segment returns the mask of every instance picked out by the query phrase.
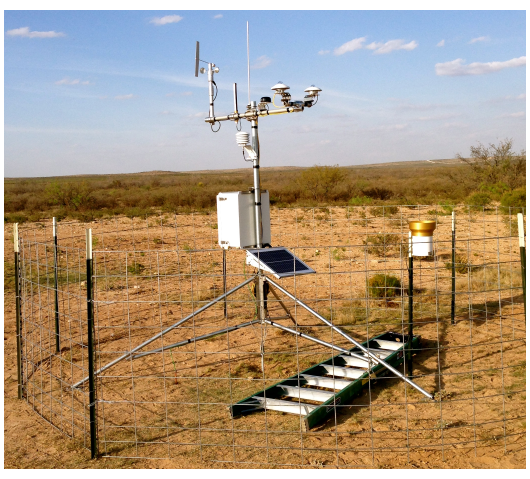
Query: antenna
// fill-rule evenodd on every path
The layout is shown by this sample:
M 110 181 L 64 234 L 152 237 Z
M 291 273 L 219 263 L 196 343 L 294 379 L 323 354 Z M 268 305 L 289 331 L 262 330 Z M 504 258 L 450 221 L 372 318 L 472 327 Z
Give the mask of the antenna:
M 250 72 L 249 53 L 249 23 L 247 20 L 247 62 L 248 82 L 248 105 L 250 105 Z
M 237 92 L 237 83 L 235 83 L 233 84 L 234 102 L 234 112 L 237 113 L 238 113 L 238 109 Z
M 196 42 L 196 46 L 195 65 L 195 77 L 198 77 L 199 69 L 199 60 L 200 62 L 199 55 L 199 41 Z

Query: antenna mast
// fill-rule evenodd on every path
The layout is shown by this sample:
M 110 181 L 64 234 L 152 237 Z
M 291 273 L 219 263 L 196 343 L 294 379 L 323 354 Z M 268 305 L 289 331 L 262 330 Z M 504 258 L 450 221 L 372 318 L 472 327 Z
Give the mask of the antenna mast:
M 251 102 L 250 97 L 250 72 L 249 53 L 249 23 L 247 20 L 247 67 L 248 87 L 248 104 L 249 106 Z

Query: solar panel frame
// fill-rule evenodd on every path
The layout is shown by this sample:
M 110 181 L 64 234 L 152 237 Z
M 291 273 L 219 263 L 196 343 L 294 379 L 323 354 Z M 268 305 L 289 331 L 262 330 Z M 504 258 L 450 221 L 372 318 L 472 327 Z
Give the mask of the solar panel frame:
M 251 249 L 247 249 L 247 255 L 246 262 L 250 265 L 272 274 L 277 278 L 281 278 L 305 274 L 317 273 L 303 261 L 285 247 L 272 247 L 274 248 Z

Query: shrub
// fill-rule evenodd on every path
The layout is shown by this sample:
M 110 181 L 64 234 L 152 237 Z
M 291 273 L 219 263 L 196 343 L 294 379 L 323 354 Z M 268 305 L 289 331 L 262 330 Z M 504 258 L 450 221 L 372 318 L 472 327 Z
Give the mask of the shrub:
M 376 298 L 390 298 L 401 295 L 401 283 L 399 279 L 392 275 L 380 274 L 376 274 L 369 279 L 368 284 L 368 289 L 369 297 Z
M 135 261 L 135 262 L 127 267 L 127 271 L 131 274 L 140 274 L 145 270 L 145 266 Z
M 525 188 L 519 188 L 510 192 L 506 192 L 501 199 L 501 205 L 505 207 L 526 207 L 526 192 Z
M 373 199 L 369 197 L 365 196 L 358 196 L 351 198 L 348 203 L 351 205 L 356 206 L 368 205 L 373 203 Z
M 302 172 L 298 180 L 299 185 L 304 191 L 305 195 L 310 197 L 314 200 L 319 201 L 328 201 L 332 199 L 332 194 L 336 188 L 340 185 L 345 178 L 345 175 L 337 165 L 333 166 L 324 166 L 316 165 Z
M 467 202 L 470 205 L 478 207 L 484 207 L 490 204 L 491 204 L 491 198 L 489 194 L 487 193 L 482 192 L 478 192 L 473 194 L 468 197 Z
M 381 206 L 377 207 L 373 207 L 369 209 L 370 214 L 371 214 L 378 217 L 382 216 L 386 217 L 394 215 L 398 213 L 399 209 L 397 206 Z
M 473 267 L 471 263 L 466 256 L 457 253 L 455 256 L 455 272 L 462 274 L 466 274 L 471 271 L 477 268 Z M 452 268 L 452 262 L 445 262 L 445 268 L 451 270 Z
M 368 197 L 375 199 L 382 200 L 386 200 L 391 198 L 394 196 L 394 192 L 388 188 L 380 187 L 373 187 L 363 190 L 363 194 Z
M 507 188 L 511 190 L 525 184 L 526 172 L 526 152 L 523 150 L 518 154 L 512 151 L 513 140 L 509 139 L 505 139 L 500 141 L 498 145 L 490 144 L 487 147 L 480 143 L 475 147 L 470 147 L 470 158 L 464 158 L 459 154 L 455 157 L 469 166 L 466 176 L 465 181 L 490 187 L 501 184 L 506 185 Z
M 372 235 L 368 236 L 364 241 L 363 239 L 363 244 L 368 245 L 367 249 L 368 253 L 378 256 L 382 257 L 400 250 L 400 238 L 398 234 L 378 233 L 380 234 Z

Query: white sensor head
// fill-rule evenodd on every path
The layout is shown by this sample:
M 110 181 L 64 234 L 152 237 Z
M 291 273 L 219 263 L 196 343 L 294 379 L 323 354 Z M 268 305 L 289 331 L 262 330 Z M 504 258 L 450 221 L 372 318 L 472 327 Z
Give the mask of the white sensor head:
M 249 133 L 245 132 L 240 132 L 236 133 L 236 141 L 239 147 L 245 147 L 249 142 Z
M 322 90 L 314 85 L 311 85 L 311 86 L 304 90 L 308 95 L 313 96 L 317 96 Z
M 290 87 L 280 81 L 270 89 L 273 90 L 280 94 L 284 92 L 289 89 L 290 89 Z

